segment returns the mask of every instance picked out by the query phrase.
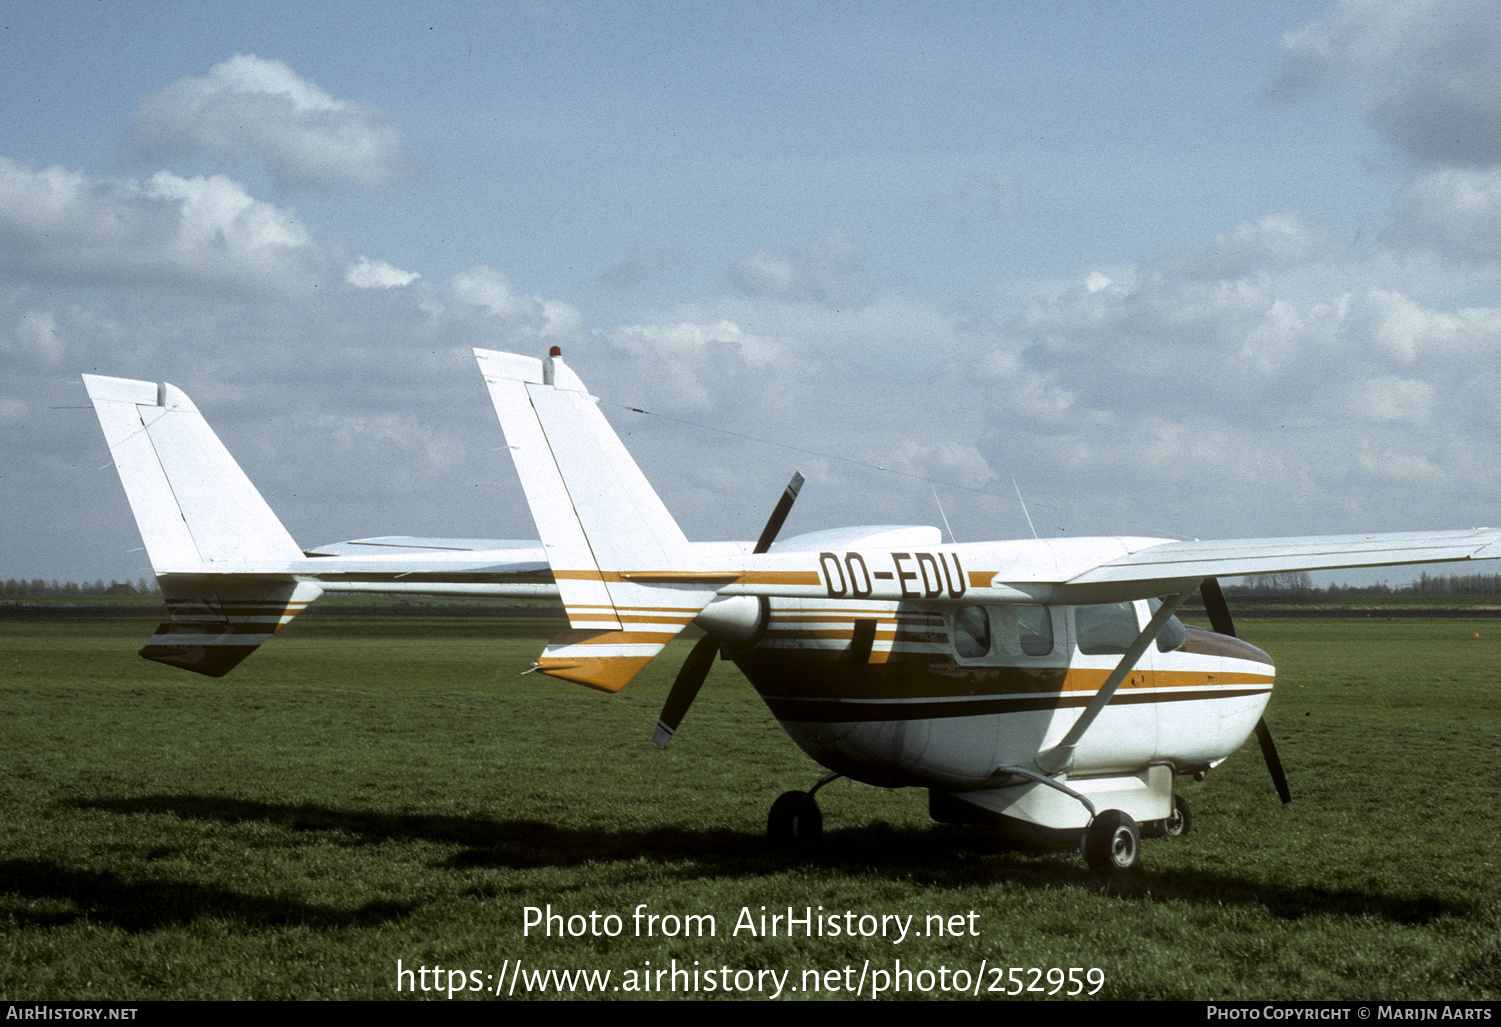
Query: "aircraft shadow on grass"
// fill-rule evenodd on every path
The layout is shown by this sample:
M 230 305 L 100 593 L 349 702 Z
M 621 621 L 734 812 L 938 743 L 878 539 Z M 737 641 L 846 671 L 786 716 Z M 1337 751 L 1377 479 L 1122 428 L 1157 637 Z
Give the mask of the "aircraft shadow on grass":
M 33 901 L 66 903 L 70 908 L 51 911 L 9 909 L 10 914 L 20 923 L 46 927 L 63 926 L 81 919 L 112 925 L 132 934 L 190 922 L 202 916 L 241 921 L 253 929 L 305 926 L 321 929 L 370 926 L 406 916 L 414 905 L 376 901 L 351 910 L 306 902 L 288 895 L 259 895 L 165 877 L 128 881 L 109 871 L 79 870 L 45 858 L 0 861 L 0 895 L 17 895 Z
M 70 806 L 129 815 L 169 814 L 180 818 L 227 823 L 264 822 L 295 832 L 338 832 L 353 846 L 403 840 L 448 843 L 465 847 L 439 865 L 454 870 L 566 867 L 589 862 L 651 860 L 650 879 L 659 883 L 664 875 L 685 880 L 763 876 L 794 865 L 869 875 L 872 870 L 930 887 L 964 888 L 1001 882 L 1034 890 L 1105 886 L 1116 896 L 1262 908 L 1284 921 L 1319 915 L 1370 917 L 1408 925 L 1424 925 L 1443 917 L 1467 915 L 1468 908 L 1432 895 L 1391 895 L 1372 890 L 1278 886 L 1225 873 L 1142 872 L 1116 876 L 1084 870 L 1073 860 L 1033 856 L 1003 849 L 983 830 L 945 826 L 910 831 L 879 824 L 832 832 L 817 850 L 799 851 L 774 846 L 758 833 L 670 828 L 641 831 L 572 830 L 536 821 L 388 813 L 187 794 L 73 800 Z M 0 891 L 70 899 L 93 916 L 133 930 L 221 912 L 261 927 L 301 922 L 315 926 L 359 925 L 403 916 L 413 907 L 375 902 L 355 910 L 336 910 L 285 898 L 241 895 L 186 882 L 156 881 L 125 885 L 107 873 L 70 871 L 42 861 L 0 862 Z M 503 891 L 482 886 L 474 891 L 489 896 Z

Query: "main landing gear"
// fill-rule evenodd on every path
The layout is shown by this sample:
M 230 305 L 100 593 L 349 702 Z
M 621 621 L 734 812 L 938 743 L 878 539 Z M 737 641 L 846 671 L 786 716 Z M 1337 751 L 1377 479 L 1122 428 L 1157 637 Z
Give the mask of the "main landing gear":
M 1139 824 L 1129 814 L 1117 809 L 1107 809 L 1095 815 L 1080 836 L 1079 847 L 1087 864 L 1092 870 L 1111 873 L 1133 872 L 1141 867 L 1141 843 L 1143 838 L 1178 838 L 1190 833 L 1192 819 L 1188 804 L 1180 795 L 1174 795 L 1172 812 L 1167 818 Z M 842 776 L 836 772 L 824 776 L 808 791 L 790 791 L 780 795 L 770 808 L 767 825 L 768 837 L 774 844 L 810 848 L 822 839 L 822 814 L 814 795 L 819 789 Z
M 1104 811 L 1094 817 L 1081 838 L 1081 847 L 1086 862 L 1091 869 L 1099 871 L 1122 872 L 1139 869 L 1141 862 L 1141 833 L 1137 822 L 1126 813 L 1113 809 Z
M 769 811 L 767 832 L 770 839 L 774 844 L 804 847 L 815 845 L 820 841 L 822 832 L 822 813 L 814 797 L 820 788 L 843 775 L 836 772 L 824 776 L 808 791 L 789 791 L 778 797 Z
M 1087 864 L 1092 870 L 1108 872 L 1127 872 L 1139 869 L 1141 864 L 1141 841 L 1142 837 L 1165 838 L 1178 838 L 1190 833 L 1192 818 L 1187 802 L 1180 795 L 1173 795 L 1173 811 L 1168 818 L 1141 825 L 1121 810 L 1106 810 L 1095 816 L 1081 838 L 1080 847 Z

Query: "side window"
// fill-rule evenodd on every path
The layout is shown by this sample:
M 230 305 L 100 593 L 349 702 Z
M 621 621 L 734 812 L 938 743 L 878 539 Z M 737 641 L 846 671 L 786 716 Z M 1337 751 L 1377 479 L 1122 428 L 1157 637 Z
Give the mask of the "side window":
M 1081 653 L 1087 655 L 1124 654 L 1139 633 L 1133 602 L 1114 604 L 1075 607 L 1075 620 L 1078 648 Z
M 1022 649 L 1025 654 L 1031 656 L 1044 656 L 1053 652 L 1054 642 L 1053 628 L 1050 610 L 1042 606 L 1028 606 L 1019 608 L 1018 617 L 1021 628 L 1020 636 Z
M 952 638 L 956 653 L 961 657 L 970 658 L 984 657 L 989 653 L 991 644 L 991 629 L 989 617 L 985 607 L 975 606 L 962 606 L 953 613 L 953 627 Z
M 1170 618 L 1158 636 L 1156 644 L 1160 652 L 1170 652 L 1178 649 L 1187 641 L 1187 629 L 1175 615 Z M 1156 615 L 1162 604 L 1160 599 L 1152 598 L 1148 602 L 1152 615 Z
M 1036 657 L 1049 655 L 1054 649 L 1054 635 L 1050 610 L 1043 606 L 1006 606 L 996 608 L 994 630 L 996 643 L 1007 653 L 1014 656 L 1022 655 Z

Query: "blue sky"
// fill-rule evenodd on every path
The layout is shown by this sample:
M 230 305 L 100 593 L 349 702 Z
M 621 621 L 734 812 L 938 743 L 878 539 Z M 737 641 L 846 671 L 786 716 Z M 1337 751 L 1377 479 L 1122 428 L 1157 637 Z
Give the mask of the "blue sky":
M 303 545 L 385 533 L 505 537 L 534 535 L 468 347 L 541 353 L 555 343 L 596 393 L 691 538 L 753 537 L 793 468 L 810 478 L 787 532 L 847 523 L 939 523 L 930 478 L 960 541 L 1028 534 L 1009 479 L 1015 475 L 1043 534 L 1139 534 L 1202 538 L 1477 526 L 1498 521 L 1497 371 L 1501 332 L 1501 15 L 1492 3 L 1359 2 L 1335 4 L 776 4 L 0 4 L 0 577 L 134 578 L 150 571 L 78 378 L 79 371 L 171 381 L 192 396 Z

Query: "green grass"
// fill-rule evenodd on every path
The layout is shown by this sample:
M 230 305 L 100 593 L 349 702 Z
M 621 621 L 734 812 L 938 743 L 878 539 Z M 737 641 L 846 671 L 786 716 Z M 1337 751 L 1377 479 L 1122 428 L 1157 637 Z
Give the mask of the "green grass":
M 0 991 L 2 999 L 394 998 L 397 965 L 499 973 L 509 958 L 534 969 L 637 971 L 668 966 L 788 971 L 796 988 L 805 969 L 968 970 L 990 967 L 1102 967 L 1105 999 L 1501 998 L 1501 886 L 1498 882 L 1501 775 L 1501 625 L 1492 620 L 1247 620 L 1241 630 L 1279 660 L 1279 680 L 1269 717 L 1292 781 L 1294 804 L 1280 807 L 1253 744 L 1200 783 L 1181 782 L 1196 817 L 1190 837 L 1146 843 L 1144 873 L 1112 880 L 1087 872 L 1077 858 L 1025 856 L 1000 849 L 983 831 L 931 823 L 924 794 L 837 782 L 820 793 L 827 835 L 818 852 L 785 854 L 762 841 L 767 806 L 781 790 L 808 787 L 820 772 L 784 735 L 731 665 L 719 664 L 668 752 L 648 738 L 681 656 L 681 643 L 622 694 L 610 696 L 520 673 L 541 648 L 534 617 L 328 614 L 314 609 L 224 680 L 207 680 L 132 657 L 156 622 L 152 610 L 91 617 L 7 615 L 0 623 Z M 761 938 L 730 934 L 742 907 L 881 914 L 974 915 L 979 937 Z M 563 914 L 613 913 L 625 919 L 621 937 L 522 937 L 523 909 L 548 904 Z M 629 916 L 640 903 L 656 914 L 714 914 L 715 938 L 635 938 Z

